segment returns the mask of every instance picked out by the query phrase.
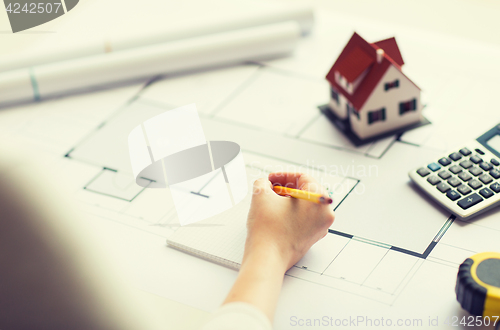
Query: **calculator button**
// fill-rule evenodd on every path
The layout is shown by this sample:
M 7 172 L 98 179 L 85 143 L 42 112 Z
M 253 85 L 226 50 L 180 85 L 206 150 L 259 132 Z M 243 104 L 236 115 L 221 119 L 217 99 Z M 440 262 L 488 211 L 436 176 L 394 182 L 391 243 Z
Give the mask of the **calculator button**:
M 440 177 L 444 180 L 445 180 L 451 177 L 451 175 L 448 171 L 444 170 L 443 170 L 438 173 L 439 177 Z
M 442 158 L 438 161 L 442 166 L 449 166 L 447 165 L 451 164 L 450 158 L 449 160 L 447 157 L 444 157 Z
M 455 190 L 451 190 L 447 192 L 446 196 L 453 201 L 457 200 L 461 195 L 457 192 Z
M 470 168 L 469 172 L 475 176 L 478 176 L 482 174 L 484 172 L 482 171 L 477 167 L 473 167 L 471 168 Z
M 491 185 L 490 188 L 492 190 L 496 193 L 499 193 L 500 191 L 500 185 L 499 183 L 495 183 Z
M 486 154 L 480 149 L 476 148 L 475 151 L 480 154 L 482 155 Z
M 430 183 L 430 184 L 435 185 L 439 183 L 440 182 L 441 182 L 438 178 L 437 176 L 433 175 L 431 176 L 426 180 Z
M 498 166 L 500 165 L 500 162 L 496 159 L 492 158 L 494 159 L 490 159 L 492 160 L 490 161 L 493 165 Z
M 458 179 L 454 177 L 448 180 L 448 185 L 449 183 L 452 187 L 456 187 L 460 185 L 461 183 L 462 182 Z
M 499 171 L 495 169 L 494 169 L 489 172 L 492 177 L 496 179 L 500 178 L 500 171 Z
M 485 184 L 487 184 L 493 181 L 493 180 L 489 175 L 485 173 L 486 174 L 484 174 L 480 176 L 479 175 L 479 180 Z
M 451 189 L 449 185 L 444 182 L 439 183 L 437 186 L 436 186 L 439 191 L 443 193 L 445 193 L 449 190 Z
M 479 165 L 483 170 L 488 171 L 492 169 L 492 165 L 490 163 L 486 162 L 483 162 Z
M 455 165 L 454 165 L 448 169 L 453 173 L 456 174 L 462 171 L 462 170 L 459 166 Z
M 468 182 L 468 184 L 469 186 L 475 190 L 476 190 L 481 187 L 482 187 L 482 185 L 478 180 L 474 179 Z
M 457 188 L 457 189 L 462 195 L 466 195 L 470 193 L 471 191 L 471 190 L 468 186 L 464 185 L 462 185 Z
M 494 194 L 491 190 L 487 188 L 484 188 L 479 191 L 479 192 L 484 198 L 488 198 L 494 195 Z
M 477 204 L 482 201 L 483 201 L 483 198 L 477 194 L 473 194 L 469 196 L 464 198 L 458 202 L 458 205 L 463 209 L 467 209 Z
M 430 171 L 428 169 L 421 167 L 423 168 L 418 169 L 417 172 L 421 177 L 424 177 L 428 175 L 429 173 L 430 175 Z
M 471 156 L 470 159 L 473 163 L 477 164 L 482 162 L 482 160 L 479 156 L 475 155 L 473 156 Z
M 454 161 L 456 161 L 462 158 L 461 154 L 456 152 L 453 153 L 448 156 Z
M 471 154 L 471 151 L 470 150 L 466 148 L 462 148 L 461 150 L 460 148 L 460 153 L 465 156 L 467 156 Z
M 473 177 L 467 172 L 461 172 L 463 173 L 459 173 L 458 176 L 461 180 L 466 181 L 470 180 Z
M 430 163 L 427 167 L 434 172 L 440 169 L 442 167 L 436 163 Z
M 463 168 L 467 169 L 473 166 L 473 163 L 469 160 L 465 160 L 461 162 L 460 163 L 460 164 Z

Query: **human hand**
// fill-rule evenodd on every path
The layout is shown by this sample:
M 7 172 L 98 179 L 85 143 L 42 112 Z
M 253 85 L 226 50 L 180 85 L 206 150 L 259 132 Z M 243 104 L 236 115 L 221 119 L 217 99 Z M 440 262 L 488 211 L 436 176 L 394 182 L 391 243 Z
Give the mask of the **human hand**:
M 259 179 L 254 184 L 252 202 L 247 222 L 248 232 L 245 250 L 245 259 L 255 251 L 265 249 L 270 253 L 276 252 L 280 255 L 284 272 L 301 259 L 314 243 L 325 236 L 334 220 L 334 215 L 331 205 L 318 204 L 309 201 L 280 196 L 271 189 L 274 184 L 313 192 L 326 194 L 322 186 L 313 178 L 307 174 L 278 172 L 269 174 L 269 180 Z
M 334 215 L 330 205 L 314 203 L 310 201 L 296 199 L 277 195 L 272 189 L 272 185 L 276 184 L 291 188 L 306 190 L 315 193 L 325 193 L 320 184 L 310 176 L 298 173 L 270 173 L 269 180 L 259 179 L 254 184 L 252 201 L 247 223 L 248 231 L 244 255 L 239 274 L 224 303 L 245 302 L 253 305 L 261 310 L 272 320 L 279 295 L 285 271 L 299 261 L 312 245 L 327 234 L 328 229 L 334 221 Z

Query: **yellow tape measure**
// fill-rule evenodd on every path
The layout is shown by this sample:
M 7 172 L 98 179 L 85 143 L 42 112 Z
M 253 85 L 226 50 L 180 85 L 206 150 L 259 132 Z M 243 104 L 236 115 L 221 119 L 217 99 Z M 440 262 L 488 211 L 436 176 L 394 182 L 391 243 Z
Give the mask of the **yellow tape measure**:
M 483 252 L 475 255 L 467 259 L 460 265 L 457 277 L 457 281 L 455 290 L 457 298 L 463 308 L 473 315 L 487 317 L 498 317 L 500 314 L 500 253 L 492 252 Z

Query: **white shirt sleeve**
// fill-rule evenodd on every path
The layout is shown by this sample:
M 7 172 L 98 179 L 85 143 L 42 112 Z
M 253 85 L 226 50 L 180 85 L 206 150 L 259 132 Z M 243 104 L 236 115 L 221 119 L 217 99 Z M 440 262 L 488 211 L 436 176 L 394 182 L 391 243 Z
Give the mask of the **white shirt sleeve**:
M 266 315 L 256 307 L 248 303 L 242 302 L 232 302 L 234 303 L 229 303 L 222 306 L 214 313 L 207 323 L 203 326 L 201 330 L 272 330 L 272 326 Z

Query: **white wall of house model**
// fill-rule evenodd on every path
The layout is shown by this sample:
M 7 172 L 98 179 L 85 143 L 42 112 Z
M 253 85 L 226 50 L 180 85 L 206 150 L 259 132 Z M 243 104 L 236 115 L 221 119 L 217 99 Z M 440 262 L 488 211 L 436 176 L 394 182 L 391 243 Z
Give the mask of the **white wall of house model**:
M 402 72 L 391 65 L 382 77 L 362 107 L 356 114 L 355 110 L 348 111 L 348 101 L 341 93 L 348 93 L 345 90 L 338 94 L 338 102 L 332 96 L 329 105 L 333 112 L 341 119 L 349 118 L 351 129 L 359 138 L 364 139 L 379 135 L 385 132 L 400 128 L 422 120 L 422 106 L 420 100 L 420 89 L 403 74 Z M 385 108 L 385 119 L 370 122 L 369 117 L 371 112 L 380 111 Z M 400 112 L 400 103 L 410 102 L 415 99 L 415 110 Z M 397 87 L 393 87 L 386 90 L 385 83 L 394 83 L 397 79 L 399 83 Z

